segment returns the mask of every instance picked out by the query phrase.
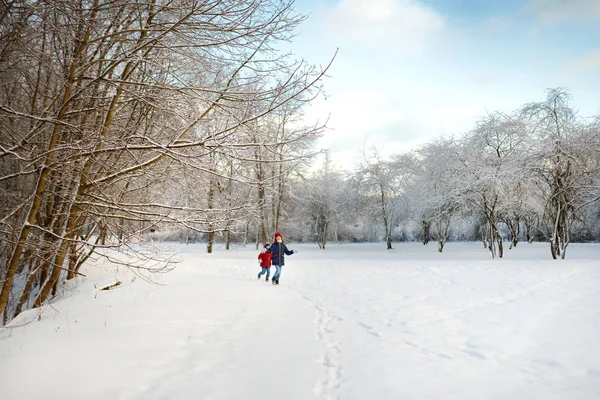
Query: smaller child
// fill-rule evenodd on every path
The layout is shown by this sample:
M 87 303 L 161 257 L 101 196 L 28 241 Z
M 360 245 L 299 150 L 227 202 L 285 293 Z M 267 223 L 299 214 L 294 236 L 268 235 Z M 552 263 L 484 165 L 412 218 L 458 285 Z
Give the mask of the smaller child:
M 265 243 L 262 252 L 258 256 L 259 264 L 262 269 L 262 271 L 258 273 L 258 280 L 260 280 L 261 276 L 266 273 L 266 281 L 269 281 L 270 270 L 272 259 L 272 253 L 268 252 L 270 245 L 269 243 Z

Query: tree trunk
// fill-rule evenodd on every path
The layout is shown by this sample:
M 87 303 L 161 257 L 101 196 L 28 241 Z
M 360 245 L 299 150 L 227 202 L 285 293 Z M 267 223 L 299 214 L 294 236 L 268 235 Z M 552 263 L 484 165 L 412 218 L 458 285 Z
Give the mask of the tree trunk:
M 518 238 L 520 231 L 520 220 L 518 217 L 514 219 L 509 218 L 505 218 L 504 221 L 507 227 L 508 227 L 511 234 L 511 243 L 509 247 L 509 250 L 517 246 L 518 242 Z
M 207 240 L 207 253 L 211 254 L 213 250 L 214 232 L 214 226 L 211 220 L 208 225 Z M 212 182 L 212 178 L 209 183 L 208 196 L 208 202 L 209 218 L 212 218 L 212 214 L 210 212 L 213 208 L 214 190 Z
M 68 215 L 65 228 L 62 236 L 59 242 L 60 243 L 59 248 L 53 263 L 52 271 L 48 280 L 43 287 L 34 303 L 34 307 L 39 307 L 45 302 L 51 290 L 54 295 L 56 292 L 56 288 L 62 272 L 65 261 L 69 253 L 70 244 L 74 237 L 76 230 L 76 224 L 78 220 L 80 210 L 75 201 L 68 210 Z M 76 202 L 79 198 L 79 192 L 81 188 L 81 180 L 75 183 L 76 186 L 72 192 Z M 78 178 L 83 179 L 81 175 Z
M 500 259 L 503 255 L 502 238 L 499 232 L 497 224 L 497 217 L 495 208 L 497 204 L 498 196 L 494 194 L 490 202 L 485 195 L 482 196 L 483 204 L 482 204 L 485 217 L 486 216 L 489 235 L 487 239 L 489 244 L 489 249 L 493 259 L 497 253 Z
M 260 240 L 261 243 L 265 243 L 268 239 L 266 228 L 266 206 L 265 189 L 264 184 L 262 181 L 259 185 L 258 194 L 259 214 L 260 222 L 259 220 Z
M 502 236 L 501 236 L 496 228 L 497 237 L 498 253 L 499 258 L 502 258 L 503 256 L 503 241 Z
M 391 221 L 388 221 L 388 217 L 386 208 L 385 203 L 385 193 L 383 189 L 384 188 L 380 188 L 380 203 L 385 234 L 386 236 L 386 242 L 387 250 L 392 249 L 391 228 Z
M 436 231 L 438 242 L 438 252 L 442 252 L 445 244 L 447 240 L 449 227 L 449 221 L 445 221 L 441 219 L 437 219 L 439 220 L 436 220 Z
M 85 48 L 87 47 L 92 27 L 94 24 L 99 0 L 95 0 L 91 7 L 92 11 L 83 36 L 79 42 L 73 54 L 66 81 L 61 105 L 55 119 L 60 122 L 55 123 L 48 146 L 45 159 L 40 169 L 39 175 L 32 202 L 25 223 L 22 225 L 18 240 L 12 254 L 6 270 L 6 276 L 0 294 L 0 314 L 4 313 L 12 287 L 15 273 L 16 273 L 29 234 L 38 212 L 42 204 L 43 196 L 46 189 L 48 177 L 51 171 L 50 167 L 54 159 L 54 151 L 58 143 L 62 130 L 62 122 L 67 112 L 72 100 L 72 93 L 76 77 L 76 72 Z
M 422 231 L 422 242 L 425 246 L 429 243 L 430 239 L 430 222 L 424 218 L 423 217 L 421 225 Z
M 13 316 L 13 318 L 19 315 L 22 311 L 23 306 L 29 299 L 30 293 L 37 276 L 37 271 L 38 267 L 36 265 L 30 272 L 24 289 L 19 300 Z
M 325 249 L 327 232 L 328 224 L 326 220 L 326 218 L 321 216 L 317 218 L 316 227 L 316 240 L 318 245 L 320 249 Z
M 283 168 L 283 155 L 280 155 L 279 172 L 278 177 L 278 181 L 277 200 L 275 206 L 276 207 L 274 219 L 274 232 L 279 231 L 279 223 L 283 205 L 283 189 L 284 185 Z

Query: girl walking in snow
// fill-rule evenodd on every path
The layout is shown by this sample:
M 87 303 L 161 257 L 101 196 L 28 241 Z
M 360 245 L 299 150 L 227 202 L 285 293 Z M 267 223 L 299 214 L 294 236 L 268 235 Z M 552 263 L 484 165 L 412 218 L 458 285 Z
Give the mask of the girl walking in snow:
M 267 252 L 272 254 L 272 265 L 277 269 L 273 276 L 272 281 L 273 285 L 278 285 L 280 276 L 282 268 L 284 264 L 284 255 L 291 255 L 296 252 L 293 250 L 289 250 L 283 241 L 281 233 L 277 232 L 274 236 L 274 242 L 267 251 Z
M 260 281 L 261 276 L 266 273 L 266 281 L 269 282 L 269 278 L 272 256 L 272 254 L 268 252 L 271 244 L 265 243 L 262 252 L 258 256 L 259 264 L 262 269 L 258 274 L 258 278 Z

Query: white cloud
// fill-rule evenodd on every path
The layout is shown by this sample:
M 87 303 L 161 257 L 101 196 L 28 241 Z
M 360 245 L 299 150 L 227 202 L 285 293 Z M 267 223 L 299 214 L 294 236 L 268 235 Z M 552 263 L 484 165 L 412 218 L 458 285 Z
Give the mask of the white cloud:
M 562 80 L 568 85 L 581 78 L 591 71 L 600 70 L 600 49 L 594 49 L 583 57 L 573 61 L 567 66 L 563 72 Z
M 339 40 L 364 46 L 368 46 L 393 52 L 412 52 L 420 50 L 430 42 L 434 37 L 442 32 L 445 26 L 443 16 L 413 0 L 342 0 L 330 10 L 327 21 L 330 32 Z
M 567 20 L 600 19 L 600 0 L 530 0 L 525 6 L 526 9 L 534 14 L 538 18 L 544 22 L 552 23 Z
M 521 52 L 520 43 L 513 43 L 515 51 L 508 56 L 497 56 L 507 48 L 501 40 L 505 31 L 510 31 L 520 20 L 511 16 L 493 16 L 474 26 L 455 26 L 435 11 L 422 5 L 415 0 L 340 0 L 335 4 L 319 2 L 320 6 L 312 13 L 302 35 L 302 50 L 311 58 L 339 47 L 339 52 L 325 82 L 328 98 L 313 102 L 307 110 L 306 121 L 323 120 L 329 116 L 328 126 L 332 129 L 325 133 L 319 144 L 331 150 L 332 158 L 345 165 L 354 164 L 362 149 L 375 145 L 382 154 L 399 153 L 412 149 L 436 137 L 460 134 L 473 127 L 475 122 L 489 110 L 512 111 L 541 96 L 547 87 L 565 86 L 564 74 L 569 73 L 579 81 L 568 85 L 576 98 L 597 107 L 595 84 L 581 73 L 599 67 L 600 50 L 594 51 L 562 70 L 563 76 L 558 77 L 561 66 L 550 63 L 550 69 L 545 61 Z M 588 14 L 593 15 L 600 1 L 574 0 L 568 3 L 557 0 L 530 0 L 528 5 L 538 18 L 550 18 L 554 13 L 571 18 Z M 497 53 L 493 53 L 494 46 L 499 46 Z
M 588 70 L 592 70 L 600 68 L 600 49 L 595 49 L 589 53 L 585 56 L 579 59 L 572 63 L 569 69 L 571 73 L 576 73 Z
M 342 96 L 333 98 L 315 105 L 315 112 L 329 105 L 328 109 L 332 115 L 328 125 L 332 129 L 326 133 L 320 142 L 320 146 L 331 149 L 331 157 L 345 167 L 353 165 L 360 159 L 362 150 L 375 146 L 383 156 L 409 151 L 436 137 L 452 134 L 459 134 L 472 127 L 477 115 L 483 114 L 483 107 L 474 107 L 458 93 L 452 95 L 436 92 L 434 87 L 420 85 L 422 90 L 417 93 L 412 88 L 403 93 L 399 91 L 381 92 L 380 88 L 374 88 L 372 92 L 347 92 Z

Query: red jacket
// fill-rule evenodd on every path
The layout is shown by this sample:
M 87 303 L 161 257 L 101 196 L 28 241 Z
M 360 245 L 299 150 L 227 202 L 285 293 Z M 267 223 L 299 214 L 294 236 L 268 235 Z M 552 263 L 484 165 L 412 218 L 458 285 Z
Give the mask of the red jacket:
M 259 253 L 258 258 L 261 262 L 260 261 L 260 266 L 266 268 L 271 267 L 272 253 L 261 253 L 263 252 Z

